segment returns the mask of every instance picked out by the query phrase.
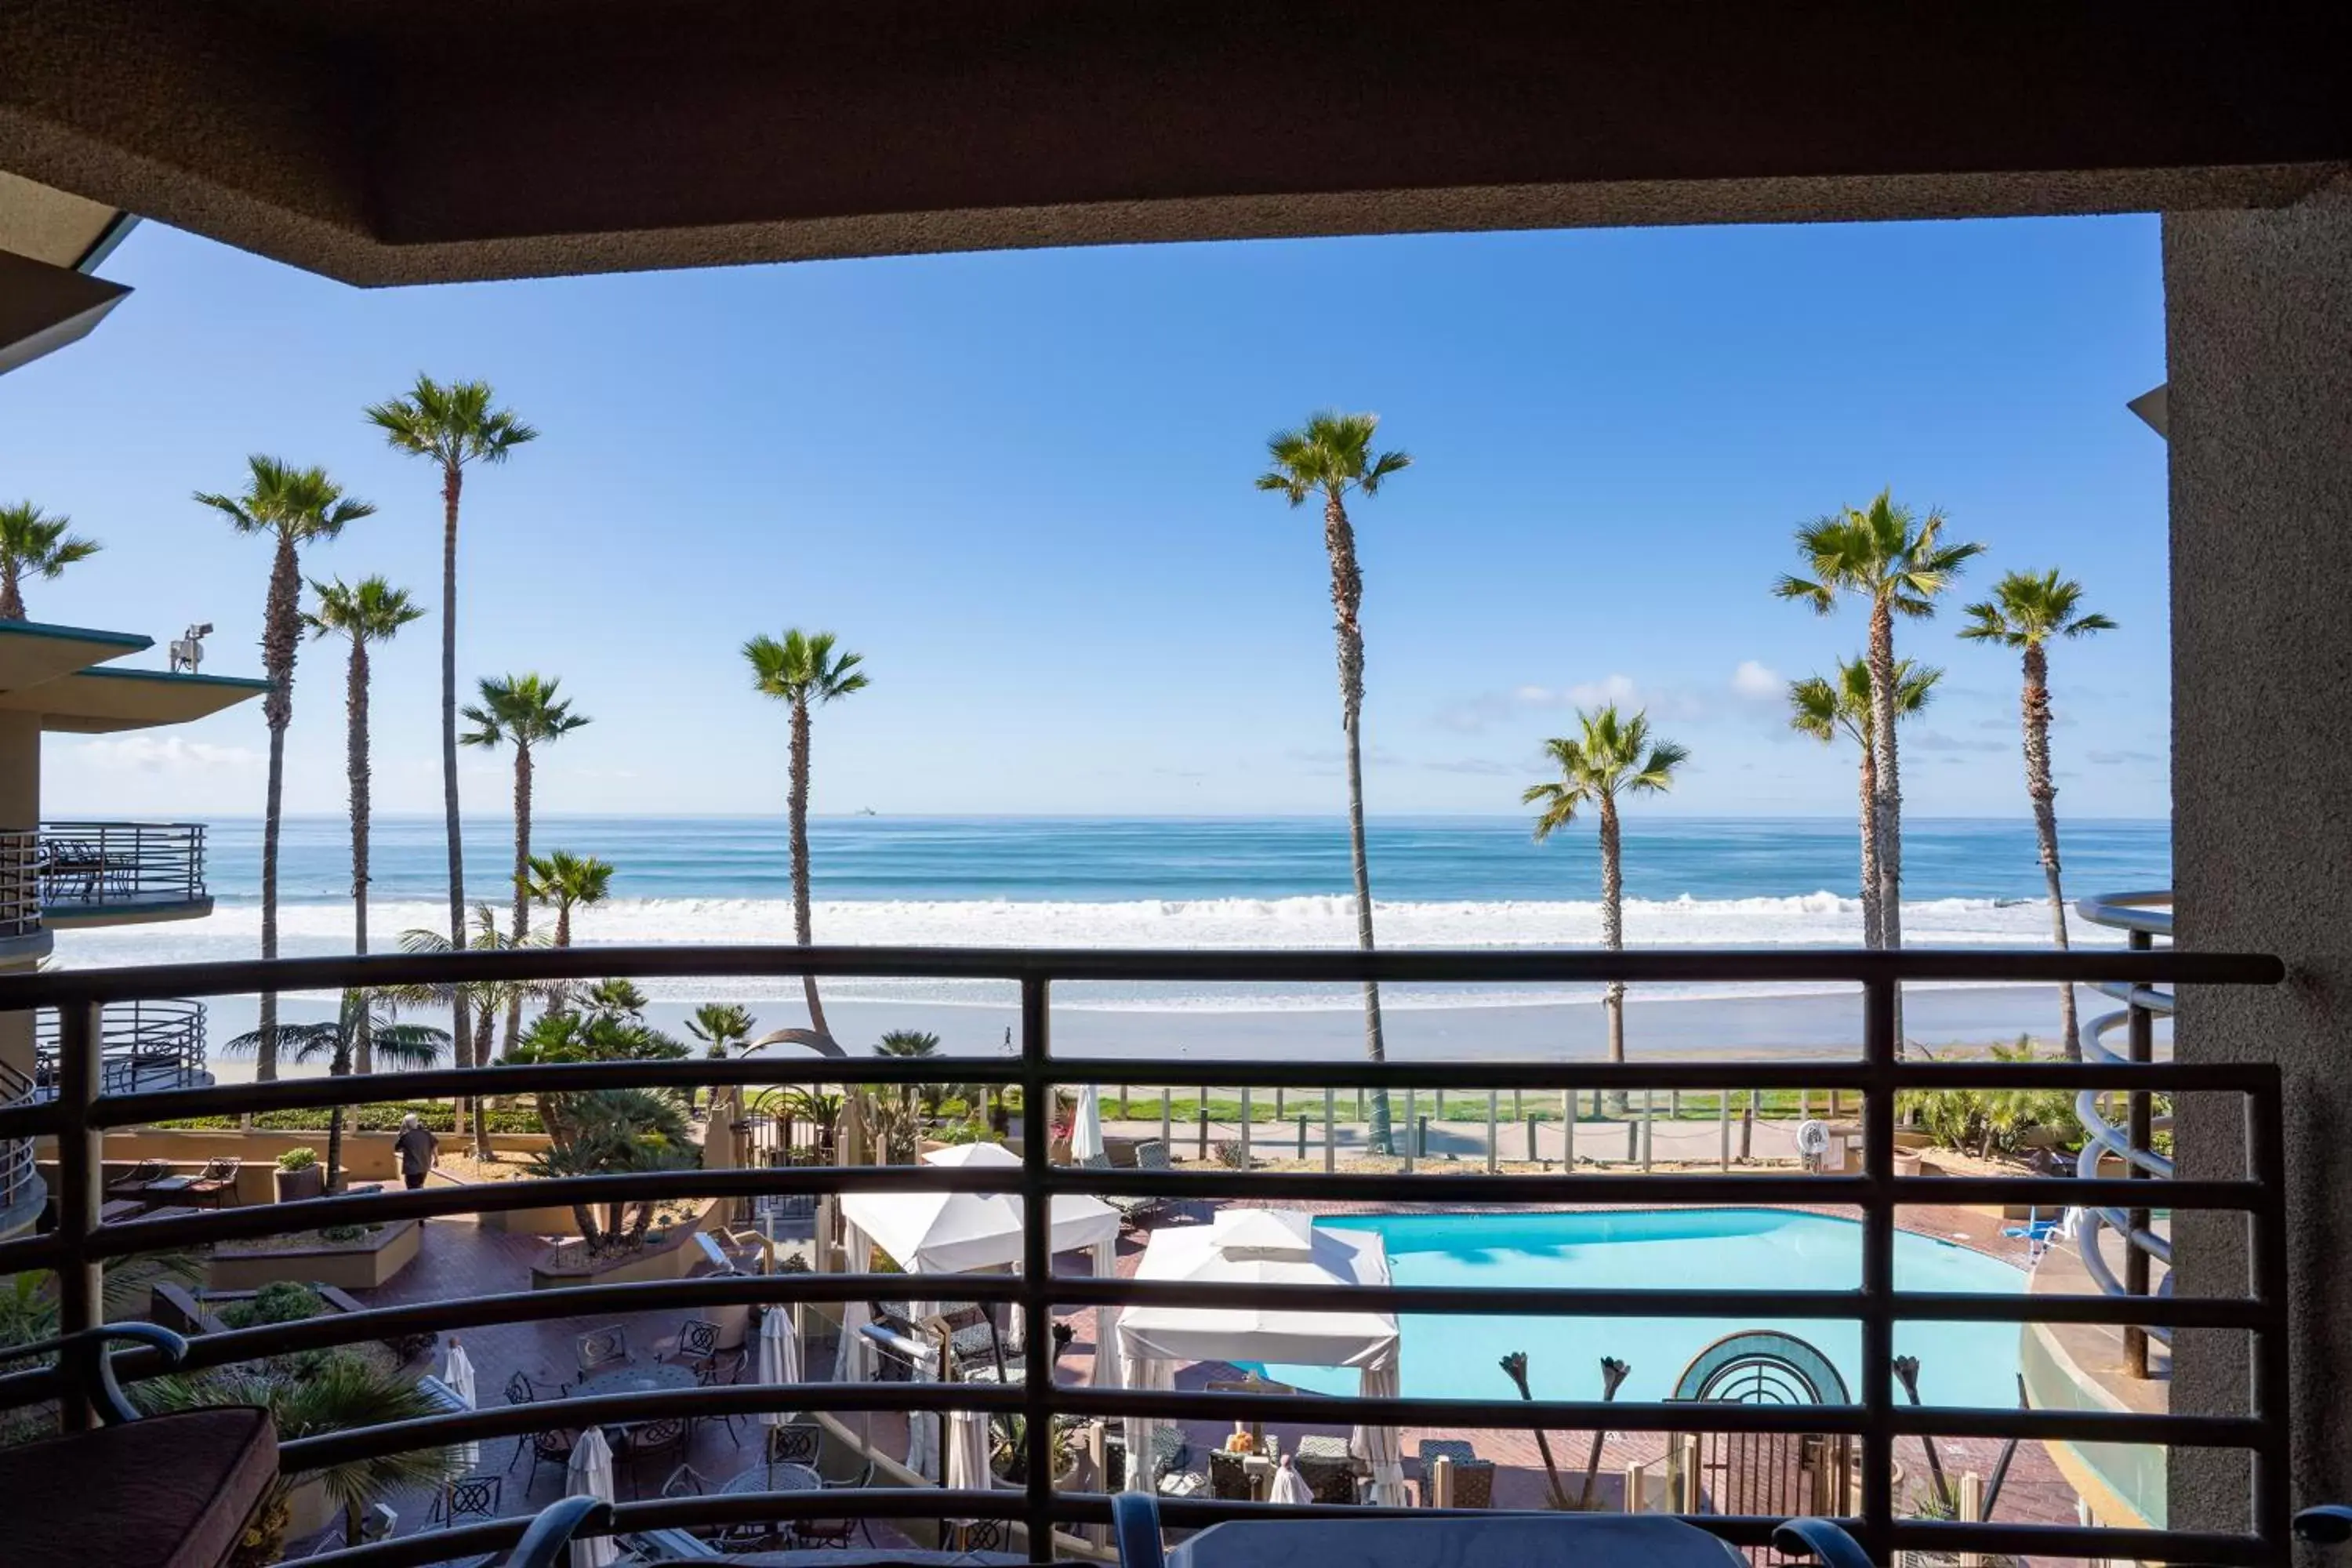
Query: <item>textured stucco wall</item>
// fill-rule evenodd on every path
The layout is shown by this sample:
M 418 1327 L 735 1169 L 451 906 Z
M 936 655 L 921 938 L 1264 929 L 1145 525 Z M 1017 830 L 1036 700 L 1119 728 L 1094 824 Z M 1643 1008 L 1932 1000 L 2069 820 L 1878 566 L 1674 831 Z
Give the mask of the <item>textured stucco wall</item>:
M 2261 994 L 2189 988 L 2182 998 L 2176 1038 L 2184 1060 L 2279 1062 L 2285 1078 L 2297 1504 L 2352 1499 L 2352 181 L 2341 180 L 2291 208 L 2168 216 L 2165 225 L 2172 553 L 2175 881 L 2181 946 L 2277 952 L 2289 967 L 2287 984 Z M 2247 1405 L 2244 1335 L 2183 1333 L 2172 1394 L 2180 1411 L 2241 1411 Z M 2245 1287 L 2246 1230 L 2236 1215 L 2176 1216 L 2180 1294 L 2241 1294 Z M 2243 1524 L 2244 1469 L 2220 1455 L 2175 1455 L 2170 1520 L 2177 1528 Z M 2235 1175 L 2242 1169 L 2238 1108 L 2227 1100 L 2181 1108 L 2179 1142 L 2184 1175 Z

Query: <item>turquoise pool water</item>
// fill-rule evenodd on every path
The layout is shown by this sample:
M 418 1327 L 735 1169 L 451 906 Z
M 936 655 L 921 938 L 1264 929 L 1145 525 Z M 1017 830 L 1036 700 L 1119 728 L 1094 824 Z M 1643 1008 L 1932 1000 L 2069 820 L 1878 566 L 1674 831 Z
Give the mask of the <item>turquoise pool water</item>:
M 1318 1224 L 1381 1234 L 1399 1285 L 1494 1288 L 1705 1289 L 1859 1289 L 1862 1230 L 1859 1222 L 1789 1211 L 1757 1208 L 1544 1214 L 1454 1214 L 1330 1217 Z M 1408 1315 L 1402 1321 L 1402 1392 L 1411 1397 L 1508 1398 L 1517 1394 L 1496 1363 L 1507 1351 L 1528 1352 L 1531 1386 L 1538 1398 L 1589 1399 L 1601 1397 L 1600 1357 L 1612 1355 L 1633 1367 L 1619 1398 L 1641 1402 L 1668 1397 L 1682 1370 L 1701 1349 L 1727 1333 L 1751 1328 L 1779 1329 L 1810 1342 L 1830 1357 L 1858 1395 L 1860 1324 L 1834 1320 L 1458 1317 Z M 2019 1329 L 2015 1324 L 1921 1322 L 1896 1325 L 1896 1352 L 1919 1357 L 1921 1399 L 1929 1404 L 2011 1407 L 2015 1405 Z M 1895 1285 L 1901 1290 L 2021 1292 L 2025 1272 L 1945 1240 L 1903 1232 L 1895 1237 Z M 1356 1373 L 1328 1368 L 1268 1366 L 1265 1374 L 1303 1388 L 1338 1394 L 1355 1392 Z

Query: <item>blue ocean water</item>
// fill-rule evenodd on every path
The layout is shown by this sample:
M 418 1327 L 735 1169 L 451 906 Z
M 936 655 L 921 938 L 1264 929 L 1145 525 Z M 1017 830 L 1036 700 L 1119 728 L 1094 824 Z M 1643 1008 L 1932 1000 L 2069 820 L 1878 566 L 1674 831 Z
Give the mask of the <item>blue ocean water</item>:
M 1114 901 L 1333 898 L 1350 890 L 1346 826 L 1339 818 L 820 818 L 811 824 L 814 887 L 820 901 Z M 1858 872 L 1853 823 L 1841 818 L 1725 819 L 1653 817 L 1629 820 L 1623 845 L 1629 898 L 1711 902 L 1853 893 Z M 1376 819 L 1368 829 L 1376 899 L 1383 902 L 1585 901 L 1598 896 L 1598 851 L 1591 833 L 1566 833 L 1538 847 L 1520 818 Z M 790 896 L 784 819 L 763 817 L 543 816 L 535 826 L 534 847 L 592 853 L 617 866 L 613 895 L 619 900 L 761 900 Z M 2031 824 L 2024 820 L 1920 819 L 1905 823 L 1906 900 L 2032 900 L 2044 893 Z M 2082 890 L 2167 886 L 2170 879 L 2170 829 L 2165 822 L 2077 821 L 2063 826 L 2069 882 Z M 373 897 L 382 901 L 437 900 L 446 896 L 446 845 L 439 817 L 381 817 L 373 826 Z M 292 817 L 284 827 L 280 895 L 289 902 L 343 902 L 350 884 L 347 826 L 341 817 Z M 231 819 L 211 826 L 212 887 L 226 902 L 257 895 L 260 824 Z M 513 844 L 508 822 L 478 816 L 467 823 L 466 859 L 473 896 L 503 900 Z

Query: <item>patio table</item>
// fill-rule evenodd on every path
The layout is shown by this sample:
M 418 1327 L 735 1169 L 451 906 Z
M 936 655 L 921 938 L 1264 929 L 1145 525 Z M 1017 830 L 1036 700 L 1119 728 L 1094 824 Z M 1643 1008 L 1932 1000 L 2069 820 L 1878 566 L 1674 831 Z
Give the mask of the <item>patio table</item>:
M 667 1363 L 645 1363 L 627 1365 L 584 1378 L 572 1390 L 574 1397 L 595 1397 L 689 1389 L 698 1385 L 695 1374 L 689 1367 Z M 606 1423 L 604 1428 L 617 1452 L 625 1447 L 628 1432 L 645 1421 Z
M 1213 1525 L 1168 1552 L 1169 1568 L 1294 1568 L 1300 1563 L 1348 1563 L 1349 1568 L 1459 1568 L 1471 1563 L 1549 1563 L 1573 1568 L 1742 1568 L 1746 1559 L 1721 1540 L 1678 1520 L 1663 1516 L 1528 1514 L 1499 1513 L 1478 1518 L 1440 1517 L 1426 1519 L 1236 1521 Z
M 783 1462 L 772 1467 L 755 1466 L 729 1479 L 719 1489 L 720 1494 L 744 1494 L 774 1491 L 778 1492 L 821 1489 L 823 1483 L 820 1474 L 813 1467 L 794 1462 Z

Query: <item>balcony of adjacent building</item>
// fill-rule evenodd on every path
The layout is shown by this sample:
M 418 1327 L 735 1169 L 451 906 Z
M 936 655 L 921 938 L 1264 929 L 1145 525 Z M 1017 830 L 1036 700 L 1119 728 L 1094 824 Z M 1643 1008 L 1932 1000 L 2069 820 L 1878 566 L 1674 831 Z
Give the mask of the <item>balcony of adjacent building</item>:
M 189 823 L 117 821 L 45 821 L 34 831 L 0 834 L 0 856 L 22 868 L 14 879 L 20 885 L 28 871 L 41 924 L 52 930 L 81 929 L 204 918 L 212 912 L 213 901 L 206 885 L 205 826 Z

